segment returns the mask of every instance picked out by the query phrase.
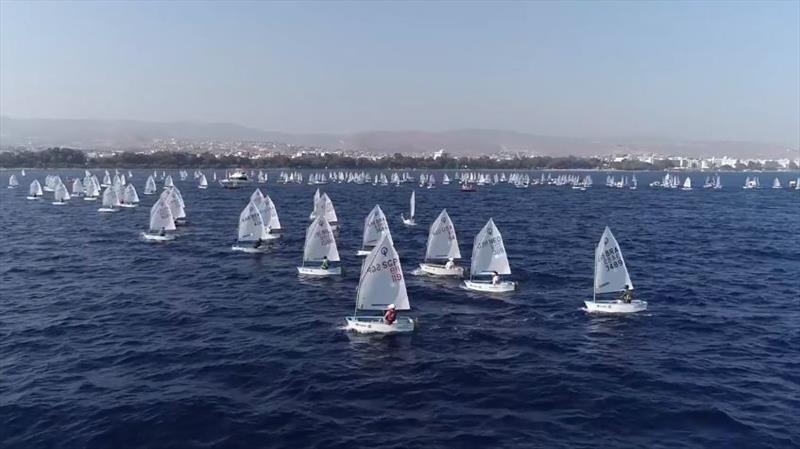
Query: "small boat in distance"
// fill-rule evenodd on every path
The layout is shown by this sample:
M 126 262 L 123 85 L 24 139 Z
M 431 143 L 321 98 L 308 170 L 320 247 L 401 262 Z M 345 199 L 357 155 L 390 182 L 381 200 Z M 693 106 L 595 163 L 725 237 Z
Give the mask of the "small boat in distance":
M 241 169 L 236 169 L 231 173 L 227 174 L 226 178 L 222 179 L 218 181 L 220 185 L 224 188 L 233 189 L 239 188 L 240 186 L 249 184 L 250 180 L 247 173 Z
M 473 184 L 469 183 L 463 183 L 461 186 L 460 191 L 463 192 L 475 192 L 476 190 L 475 186 Z
M 120 206 L 120 202 L 118 197 L 112 185 L 105 188 L 102 197 L 102 207 L 98 209 L 98 212 L 103 213 L 108 213 L 117 212 Z
M 405 218 L 401 212 L 401 219 L 404 225 L 409 226 L 416 226 L 415 217 L 415 191 L 412 191 L 410 199 L 410 218 Z
M 782 187 L 780 180 L 779 181 L 778 177 L 775 177 L 773 183 L 772 188 L 775 189 L 781 189 Z
M 415 321 L 409 317 L 400 317 L 392 324 L 386 323 L 381 315 L 358 316 L 359 310 L 376 311 L 385 311 L 391 304 L 396 311 L 404 311 L 411 310 L 399 257 L 388 236 L 384 235 L 363 262 L 356 296 L 356 302 L 354 314 L 345 318 L 347 330 L 362 333 L 401 333 L 412 332 L 415 327 Z
M 587 312 L 612 313 L 632 313 L 647 310 L 647 302 L 639 300 L 609 299 L 597 299 L 597 295 L 614 293 L 619 294 L 627 290 L 633 292 L 633 287 L 622 253 L 616 240 L 607 226 L 596 248 L 595 255 L 593 297 L 591 301 L 584 301 Z
M 19 185 L 16 175 L 12 174 L 9 178 L 8 185 L 7 189 L 14 189 L 18 187 Z
M 29 189 L 29 194 L 27 197 L 28 200 L 35 200 L 40 199 L 43 195 L 43 190 L 41 184 L 35 178 L 31 183 Z
M 391 242 L 391 235 L 385 215 L 378 204 L 376 205 L 367 216 L 364 223 L 364 228 L 362 242 L 362 248 L 355 254 L 360 257 L 368 255 L 374 246 L 381 238 L 382 234 L 388 234 Z
M 205 175 L 201 173 L 199 179 L 199 183 L 198 188 L 201 189 L 207 189 L 208 187 L 208 183 L 207 179 Z

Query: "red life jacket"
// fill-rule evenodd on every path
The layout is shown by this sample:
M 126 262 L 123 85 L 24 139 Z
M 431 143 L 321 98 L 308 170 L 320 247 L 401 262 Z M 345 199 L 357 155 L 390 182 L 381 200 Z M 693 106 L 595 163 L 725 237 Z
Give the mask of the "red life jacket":
M 387 311 L 384 316 L 384 321 L 388 324 L 392 324 L 395 322 L 397 313 L 396 310 L 387 310 Z

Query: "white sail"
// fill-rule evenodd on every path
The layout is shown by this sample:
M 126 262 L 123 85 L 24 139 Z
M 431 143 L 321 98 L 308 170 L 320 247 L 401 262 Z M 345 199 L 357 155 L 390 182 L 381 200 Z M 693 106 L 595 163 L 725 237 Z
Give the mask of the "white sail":
M 460 251 L 454 226 L 446 210 L 444 208 L 437 218 L 432 224 L 429 231 L 425 260 L 450 259 L 461 259 Z
M 686 189 L 691 189 L 692 187 L 691 178 L 687 176 L 683 184 L 683 188 Z
M 595 255 L 594 292 L 598 294 L 617 292 L 624 290 L 627 284 L 633 290 L 633 285 L 631 281 L 620 249 L 618 243 L 607 226 L 596 248 Z
M 93 175 L 87 179 L 85 179 L 84 183 L 85 195 L 88 197 L 98 197 L 100 194 L 100 187 L 99 182 L 96 177 Z
M 164 182 L 164 187 L 174 187 L 173 179 L 172 179 L 171 175 L 167 175 Z
M 113 187 L 109 186 L 104 190 L 102 200 L 102 205 L 109 208 L 118 207 L 120 203 L 119 199 L 114 190 Z
M 19 184 L 16 175 L 12 174 L 9 178 L 9 187 L 17 187 Z
M 782 187 L 780 181 L 776 176 L 774 179 L 772 188 L 775 189 L 779 189 Z
M 206 177 L 205 175 L 201 173 L 200 175 L 199 186 L 202 187 L 206 187 L 208 186 L 208 182 Z
M 179 193 L 176 188 L 170 188 L 163 191 L 160 198 L 164 200 L 170 208 L 172 212 L 173 216 L 175 220 L 181 219 L 186 217 L 186 215 L 183 201 Z
M 312 214 L 312 219 L 313 219 L 321 215 L 324 216 L 329 223 L 334 223 L 338 222 L 337 216 L 332 202 L 326 193 L 323 193 L 317 201 L 314 212 Z
M 313 262 L 322 261 L 325 256 L 329 261 L 334 262 L 340 261 L 338 250 L 334 236 L 329 223 L 322 215 L 311 223 L 307 229 L 303 257 L 304 262 Z
M 251 194 L 250 199 L 252 201 L 256 201 L 256 202 L 260 201 L 264 199 L 264 196 L 260 189 L 261 188 L 256 188 L 254 192 Z
M 388 236 L 384 235 L 363 262 L 357 295 L 357 310 L 384 310 L 390 304 L 394 304 L 397 310 L 409 310 L 410 306 L 402 269 L 399 257 Z
M 263 217 L 258 209 L 257 205 L 251 200 L 241 213 L 239 218 L 238 239 L 240 241 L 255 241 L 261 239 L 267 239 L 268 230 L 265 224 Z
M 41 184 L 37 181 L 39 180 L 34 179 L 31 183 L 30 185 L 29 192 L 30 196 L 42 196 L 43 194 L 43 190 Z
M 412 191 L 412 194 L 410 198 L 410 218 L 412 221 L 415 217 L 415 191 Z
M 80 179 L 76 178 L 73 182 L 72 189 L 72 194 L 75 195 L 79 195 L 83 193 L 84 191 L 83 185 Z
M 161 198 L 151 207 L 150 214 L 150 222 L 149 229 L 153 232 L 158 232 L 162 230 L 168 231 L 172 231 L 176 230 L 174 219 L 170 208 L 166 201 L 162 198 Z
M 54 189 L 54 197 L 55 201 L 65 201 L 70 199 L 70 196 L 66 187 L 62 182 Z
M 273 231 L 282 229 L 280 221 L 275 204 L 274 204 L 269 195 L 264 195 L 264 202 L 269 213 L 268 223 L 268 227 Z
M 376 205 L 368 215 L 365 220 L 364 225 L 364 231 L 362 241 L 362 247 L 367 248 L 376 245 L 383 235 L 385 234 L 389 236 L 389 240 L 393 245 L 387 220 L 379 205 Z
M 511 272 L 502 236 L 492 219 L 491 218 L 476 236 L 473 245 L 471 261 L 471 275 L 487 274 L 495 271 L 499 274 L 504 275 L 510 274 Z
M 157 188 L 155 180 L 153 176 L 152 175 L 147 178 L 144 193 L 147 195 L 153 194 L 156 192 Z
M 128 184 L 125 188 L 123 195 L 123 199 L 125 203 L 130 204 L 134 204 L 139 203 L 139 199 L 138 194 L 133 184 Z

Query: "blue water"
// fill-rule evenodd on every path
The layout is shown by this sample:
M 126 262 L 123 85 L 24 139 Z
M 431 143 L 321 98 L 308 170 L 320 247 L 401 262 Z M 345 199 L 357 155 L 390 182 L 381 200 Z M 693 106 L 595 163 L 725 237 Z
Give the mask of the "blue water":
M 785 190 L 742 191 L 744 174 L 723 174 L 724 191 L 617 190 L 598 186 L 582 192 L 552 187 L 521 189 L 499 184 L 468 195 L 451 186 L 417 190 L 418 228 L 408 230 L 399 221 L 413 187 L 326 185 L 342 224 L 337 239 L 346 271 L 342 279 L 303 282 L 296 276 L 314 187 L 270 183 L 261 187 L 275 200 L 285 231 L 267 255 L 231 253 L 239 214 L 252 190 L 196 189 L 192 179 L 180 183 L 191 223 L 173 243 L 153 244 L 140 241 L 154 197 L 142 195 L 146 171 L 133 172 L 143 207 L 101 216 L 97 203 L 78 200 L 64 207 L 24 200 L 31 178 L 44 179 L 45 171 L 29 171 L 18 190 L 6 190 L 8 171 L 0 177 L 0 448 L 415 448 L 598 448 L 784 448 L 800 446 L 800 192 Z M 386 211 L 401 258 L 418 330 L 412 336 L 357 337 L 340 330 L 345 315 L 352 312 L 359 267 L 354 253 L 360 243 L 363 218 L 377 202 Z M 500 298 L 462 291 L 456 281 L 436 281 L 409 274 L 423 258 L 428 224 L 444 206 L 452 216 L 466 259 L 477 231 L 492 216 L 504 237 L 518 291 Z M 606 224 L 620 242 L 639 298 L 649 300 L 649 312 L 625 317 L 591 317 L 581 310 L 583 300 L 591 298 L 593 250 Z M 642 185 L 662 175 L 640 173 Z M 61 177 L 81 175 L 81 170 L 62 170 Z M 761 175 L 762 184 L 771 183 L 773 175 Z M 784 184 L 798 175 L 781 174 Z

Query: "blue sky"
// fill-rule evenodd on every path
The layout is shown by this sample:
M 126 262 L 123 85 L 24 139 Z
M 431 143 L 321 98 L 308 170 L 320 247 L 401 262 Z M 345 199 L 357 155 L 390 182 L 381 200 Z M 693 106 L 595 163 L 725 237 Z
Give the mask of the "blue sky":
M 549 135 L 582 137 L 645 136 L 709 140 L 752 140 L 800 144 L 800 2 L 489 2 L 354 2 L 350 3 L 204 2 L 22 2 L 0 1 L 0 114 L 18 117 L 223 121 L 287 132 L 349 132 L 362 130 L 500 128 Z

